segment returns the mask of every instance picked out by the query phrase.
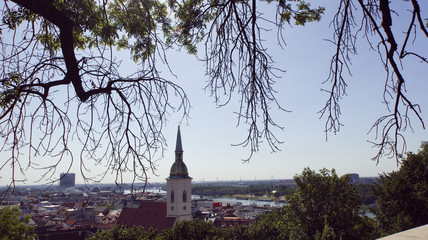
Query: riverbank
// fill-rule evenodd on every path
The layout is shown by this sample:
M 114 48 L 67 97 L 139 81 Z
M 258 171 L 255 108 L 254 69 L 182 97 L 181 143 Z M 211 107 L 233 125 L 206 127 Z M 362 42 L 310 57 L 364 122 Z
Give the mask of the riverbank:
M 225 205 L 229 203 L 232 204 L 236 203 L 244 205 L 256 205 L 263 206 L 265 205 L 281 207 L 285 204 L 285 200 L 278 200 L 274 198 L 270 198 L 266 197 L 262 198 L 258 197 L 252 197 L 245 195 L 234 195 L 232 196 L 203 196 L 204 199 L 209 199 L 215 202 L 222 202 L 224 206 Z M 201 196 L 197 196 L 193 195 L 192 198 L 195 199 L 201 198 Z

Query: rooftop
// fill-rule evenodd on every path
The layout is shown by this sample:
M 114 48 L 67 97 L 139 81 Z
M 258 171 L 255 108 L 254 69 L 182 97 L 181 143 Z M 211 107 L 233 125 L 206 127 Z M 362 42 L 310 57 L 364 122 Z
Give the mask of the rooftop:
M 394 234 L 378 239 L 380 240 L 401 240 L 406 239 L 419 240 L 423 240 L 428 239 L 428 224 L 421 226 L 404 231 Z

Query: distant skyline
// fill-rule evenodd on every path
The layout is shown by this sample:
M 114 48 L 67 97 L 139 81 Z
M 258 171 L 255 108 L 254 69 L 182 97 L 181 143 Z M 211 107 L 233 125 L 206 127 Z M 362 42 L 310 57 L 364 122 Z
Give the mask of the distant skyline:
M 216 107 L 213 98 L 203 91 L 207 78 L 204 74 L 205 66 L 193 57 L 183 52 L 168 52 L 169 63 L 177 79 L 169 73 L 166 68 L 162 68 L 165 76 L 184 88 L 192 105 L 189 121 L 182 121 L 180 115 L 171 112 L 167 124 L 163 130 L 168 145 L 163 157 L 156 162 L 157 169 L 156 174 L 149 174 L 149 182 L 164 182 L 174 161 L 174 154 L 177 128 L 180 124 L 185 163 L 194 181 L 288 179 L 302 172 L 305 166 L 317 171 L 322 168 L 335 169 L 338 174 L 357 173 L 362 177 L 374 177 L 383 172 L 390 172 L 398 169 L 395 159 L 382 158 L 378 164 L 370 159 L 378 153 L 368 141 L 375 141 L 375 131 L 368 133 L 372 125 L 379 117 L 389 113 L 383 102 L 383 90 L 386 74 L 377 52 L 370 50 L 366 40 L 359 38 L 358 55 L 352 57 L 351 75 L 346 79 L 348 84 L 347 95 L 341 101 L 341 121 L 344 125 L 336 135 L 329 133 L 327 140 L 324 131 L 325 119 L 319 119 L 318 111 L 323 107 L 328 95 L 319 89 L 329 87 L 321 84 L 328 76 L 331 57 L 336 47 L 324 39 L 331 39 L 332 30 L 329 26 L 336 5 L 330 2 L 316 3 L 312 6 L 326 4 L 326 12 L 319 23 L 310 23 L 305 26 L 286 26 L 285 35 L 286 46 L 283 50 L 277 44 L 274 31 L 265 34 L 269 41 L 264 43 L 276 62 L 276 67 L 286 70 L 274 86 L 277 91 L 277 99 L 283 108 L 292 112 L 285 112 L 275 109 L 271 109 L 272 116 L 279 125 L 284 127 L 284 131 L 275 129 L 278 138 L 285 142 L 278 147 L 282 150 L 273 154 L 265 142 L 261 142 L 260 151 L 255 153 L 248 164 L 241 161 L 249 156 L 249 149 L 232 145 L 243 141 L 247 133 L 245 124 L 238 125 L 235 113 L 238 109 L 239 99 L 236 95 L 227 106 L 220 108 Z M 426 125 L 428 117 L 427 77 L 428 67 L 416 60 L 405 66 L 407 77 L 406 87 L 408 95 L 414 103 L 418 103 L 422 111 L 421 115 Z M 422 128 L 417 119 L 412 115 L 412 129 L 408 128 L 404 135 L 407 142 L 407 151 L 417 152 L 422 141 L 428 141 L 428 130 Z M 25 177 L 29 185 L 39 184 L 44 182 L 34 183 L 41 175 L 40 170 L 27 169 Z M 84 183 L 79 168 L 77 152 L 70 172 L 76 173 L 76 184 Z M 56 176 L 68 170 L 68 165 L 64 164 L 57 167 Z M 8 184 L 11 177 L 4 175 L 0 180 L 1 187 Z M 107 175 L 101 183 L 114 183 L 114 175 Z M 428 2 L 420 2 L 422 13 L 428 13 Z M 91 166 L 92 174 L 100 174 L 101 167 Z M 119 53 L 117 58 L 126 59 L 130 57 Z M 395 21 L 393 27 L 405 27 L 399 23 Z M 124 182 L 129 182 L 132 176 L 125 176 Z M 7 153 L 1 152 L 0 158 L 8 157 Z M 38 161 L 45 161 L 40 156 Z M 426 52 L 426 48 L 419 51 Z

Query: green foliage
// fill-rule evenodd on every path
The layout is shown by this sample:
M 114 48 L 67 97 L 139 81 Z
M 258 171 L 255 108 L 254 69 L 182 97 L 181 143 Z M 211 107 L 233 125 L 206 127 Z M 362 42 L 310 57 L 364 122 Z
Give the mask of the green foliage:
M 244 240 L 251 239 L 249 233 L 248 228 L 243 226 L 239 226 L 227 227 L 223 228 L 214 226 L 211 222 L 206 222 L 202 220 L 195 220 L 193 221 L 184 221 L 179 223 L 174 226 L 172 230 L 164 230 L 160 236 L 161 240 L 208 240 L 215 239 L 222 240 L 220 239 L 229 240 Z
M 328 223 L 327 218 L 325 218 L 324 229 L 323 229 L 321 237 L 319 237 L 319 233 L 318 231 L 318 236 L 315 237 L 318 238 L 322 240 L 334 239 L 338 239 L 338 238 L 335 232 L 334 233 L 334 228 L 330 227 Z
M 187 49 L 189 53 L 194 54 L 196 53 L 196 43 L 200 42 L 205 36 L 208 23 L 216 19 L 228 5 L 234 5 L 233 9 L 244 8 L 249 5 L 250 1 L 212 0 L 207 1 L 199 0 L 186 0 L 180 3 L 178 1 L 170 0 L 168 2 L 168 6 L 173 10 L 177 24 L 174 30 L 174 34 L 177 41 Z M 309 3 L 307 3 L 301 0 L 293 0 L 290 2 L 298 2 L 295 4 L 286 4 L 286 1 L 282 0 L 276 0 L 279 17 L 281 22 L 286 22 L 290 24 L 291 19 L 294 19 L 296 25 L 305 25 L 305 23 L 310 22 L 319 21 L 325 9 L 323 7 L 311 8 Z M 270 0 L 267 2 L 271 3 L 275 1 Z M 243 23 L 235 23 L 239 25 Z M 223 22 L 222 25 L 227 24 Z
M 250 239 L 374 239 L 379 236 L 377 225 L 376 221 L 368 217 L 359 215 L 359 201 L 355 189 L 349 184 L 350 180 L 348 174 L 339 178 L 334 170 L 323 169 L 318 173 L 309 169 L 305 169 L 302 174 L 295 177 L 297 188 L 294 194 L 287 197 L 287 203 L 284 207 L 269 214 L 261 216 L 257 221 L 257 223 L 249 228 Z
M 256 239 L 251 237 L 247 227 L 242 226 L 238 226 L 223 228 L 213 226 L 212 222 L 207 222 L 200 220 L 196 220 L 194 221 L 184 221 L 177 224 L 171 229 L 166 229 L 161 232 L 160 233 L 152 229 L 146 231 L 142 228 L 136 227 L 129 228 L 125 226 L 117 226 L 111 230 L 107 231 L 99 231 L 87 240 L 209 240 L 213 239 L 220 240 L 243 240 Z
M 0 239 L 5 240 L 33 240 L 36 235 L 32 233 L 35 227 L 26 225 L 30 222 L 30 215 L 24 216 L 20 222 L 20 218 L 21 214 L 18 207 L 13 208 L 5 207 L 0 210 Z
M 218 235 L 218 228 L 214 227 L 211 222 L 205 222 L 201 220 L 196 220 L 194 221 L 184 221 L 179 223 L 175 225 L 171 231 L 165 231 L 162 235 L 162 239 L 169 240 L 178 240 L 199 239 L 215 239 L 215 236 Z
M 206 184 L 206 185 L 201 184 L 199 185 L 192 185 L 192 193 L 196 195 L 215 196 L 222 196 L 226 195 L 230 196 L 237 195 L 246 195 L 250 194 L 255 196 L 270 195 L 272 191 L 276 191 L 273 197 L 278 197 L 286 195 L 290 195 L 294 193 L 295 187 L 286 186 L 277 184 L 272 184 L 252 184 L 248 186 L 222 186 Z
M 126 226 L 115 226 L 114 228 L 108 231 L 99 231 L 88 239 L 89 240 L 151 240 L 158 239 L 157 237 L 157 233 L 154 229 L 150 229 L 146 231 L 142 228 L 138 227 L 127 228 Z
M 178 22 L 174 32 L 177 42 L 185 47 L 189 53 L 196 54 L 196 43 L 202 40 L 204 36 L 204 31 L 207 27 L 207 23 L 213 19 L 213 14 L 216 10 L 209 11 L 205 11 L 206 6 L 206 2 L 202 0 L 185 0 L 180 5 L 177 1 L 169 0 L 168 2 L 169 6 L 173 11 Z
M 125 1 L 127 0 L 111 1 L 109 4 L 101 5 L 94 0 L 83 0 L 79 1 L 63 0 L 50 1 L 51 6 L 45 6 L 54 8 L 58 10 L 73 23 L 73 41 L 76 49 L 96 48 L 103 45 L 115 46 L 119 49 L 130 48 L 134 61 L 141 60 L 145 60 L 154 53 L 156 42 L 160 41 L 156 31 L 159 26 L 166 38 L 171 36 L 171 20 L 168 16 L 167 5 L 157 0 L 149 0 L 143 1 L 133 0 Z M 36 37 L 51 54 L 54 55 L 61 49 L 58 27 L 47 21 L 41 21 L 41 31 L 36 33 Z M 15 29 L 25 21 L 34 23 L 42 18 L 36 16 L 29 10 L 21 7 L 16 10 L 11 11 L 3 16 L 2 21 L 11 29 Z
M 134 0 L 126 1 L 122 0 L 120 1 L 116 1 L 109 5 L 109 21 L 115 32 L 114 36 L 118 36 L 122 32 L 127 34 L 123 36 L 115 41 L 116 46 L 123 48 L 127 47 L 130 48 L 134 61 L 144 60 L 151 56 L 154 53 L 157 41 L 160 41 L 158 36 L 156 34 L 157 27 L 160 26 L 165 37 L 170 37 L 172 29 L 171 25 L 171 21 L 168 17 L 167 4 L 154 0 L 140 1 Z
M 223 239 L 228 240 L 230 239 L 233 240 L 245 240 L 254 239 L 251 235 L 251 233 L 248 227 L 244 226 L 232 226 L 234 227 L 221 228 L 221 236 L 222 234 Z M 222 238 L 218 238 L 221 239 L 222 239 Z
M 381 228 L 384 234 L 390 234 L 426 224 L 428 223 L 428 142 L 423 142 L 420 151 L 416 154 L 408 153 L 407 158 L 402 161 L 400 170 L 380 175 L 380 182 L 376 184 L 373 190 L 377 198 L 377 204 L 378 208 L 374 210 L 376 218 L 379 222 Z
M 257 223 L 249 228 L 251 239 L 265 239 L 269 240 L 284 239 L 289 239 L 291 230 L 290 227 L 290 220 L 287 214 L 286 208 L 282 208 L 272 212 L 268 214 L 263 215 L 258 218 Z
M 192 185 L 192 194 L 199 195 L 211 196 L 228 195 L 244 194 L 248 193 L 247 189 L 245 187 L 227 186 L 207 185 Z
M 362 223 L 368 220 L 359 215 L 359 201 L 355 190 L 350 184 L 350 179 L 348 174 L 339 178 L 334 170 L 321 169 L 319 173 L 306 168 L 301 175 L 294 178 L 298 188 L 294 194 L 286 199 L 288 204 L 285 208 L 291 231 L 290 238 L 319 239 L 325 238 L 330 239 L 364 239 L 361 232 L 355 230 L 364 227 L 370 232 L 364 234 L 372 236 L 374 228 L 370 228 Z
M 308 22 L 320 21 L 325 9 L 324 7 L 311 8 L 309 3 L 301 0 L 293 0 L 289 1 L 281 0 L 277 0 L 278 4 L 279 14 L 281 22 L 286 22 L 290 24 L 292 19 L 294 19 L 296 25 L 300 25 L 304 26 Z M 267 2 L 274 2 L 271 0 Z M 289 2 L 296 2 L 292 3 Z
M 37 38 L 40 42 L 49 52 L 51 56 L 54 56 L 56 53 L 61 47 L 61 45 L 60 40 L 58 35 L 54 33 L 54 26 L 48 22 L 44 22 L 43 24 L 42 22 L 42 27 L 47 30 L 41 33 L 36 36 Z
M 292 186 L 279 185 L 277 189 L 274 189 L 278 191 L 275 194 L 276 197 L 281 196 L 285 196 L 294 194 L 295 190 L 296 192 L 296 187 Z
M 13 72 L 7 74 L 7 78 L 0 80 L 1 83 L 0 88 L 0 107 L 5 108 L 9 106 L 14 100 L 20 101 L 18 87 L 22 80 L 22 78 L 21 74 Z
M 212 0 L 208 1 L 198 0 L 187 0 L 180 2 L 171 0 L 166 3 L 156 0 L 119 0 L 103 5 L 94 0 L 82 0 L 78 1 L 64 0 L 55 0 L 50 2 L 51 6 L 60 11 L 73 22 L 75 47 L 81 49 L 96 47 L 100 44 L 106 44 L 115 46 L 119 48 L 131 48 L 134 60 L 143 60 L 153 54 L 156 42 L 160 40 L 156 32 L 159 26 L 168 45 L 176 41 L 185 47 L 192 54 L 197 53 L 195 44 L 204 38 L 207 26 L 215 17 L 221 7 L 225 5 L 230 1 Z M 319 21 L 324 11 L 323 7 L 312 9 L 309 3 L 294 0 L 297 4 L 286 4 L 284 0 L 279 0 L 277 8 L 282 9 L 281 20 L 290 23 L 291 18 L 295 20 L 296 25 L 303 25 L 308 22 Z M 35 35 L 50 52 L 60 50 L 58 30 L 50 22 L 42 21 L 42 31 Z M 25 8 L 20 7 L 16 10 L 11 11 L 4 15 L 2 21 L 11 29 L 15 29 L 25 21 L 33 22 L 41 18 Z M 173 19 L 177 21 L 173 27 L 170 11 L 174 14 Z
M 182 45 L 192 54 L 196 54 L 196 44 L 204 38 L 207 26 L 215 17 L 220 8 L 229 1 L 212 0 L 208 1 L 198 0 L 186 0 L 180 3 L 172 0 L 165 2 L 154 0 L 124 0 L 112 1 L 105 5 L 98 3 L 94 0 L 82 0 L 78 1 L 64 0 L 55 0 L 50 2 L 51 6 L 60 11 L 73 22 L 74 44 L 76 48 L 81 49 L 97 47 L 101 44 L 115 46 L 119 49 L 129 48 L 135 61 L 148 59 L 154 52 L 156 45 L 161 39 L 156 30 L 160 29 L 168 45 L 176 42 Z M 295 20 L 295 25 L 303 25 L 308 22 L 319 21 L 324 12 L 324 8 L 311 9 L 310 4 L 298 0 L 296 4 L 285 4 L 284 0 L 279 0 L 277 8 L 282 9 L 281 20 L 290 23 L 291 18 Z M 60 48 L 59 32 L 53 24 L 47 21 L 41 21 L 41 32 L 36 33 L 36 37 L 53 56 Z M 24 7 L 20 7 L 15 10 L 7 12 L 1 20 L 11 29 L 15 29 L 25 21 L 34 22 L 42 19 Z M 172 23 L 173 18 L 176 22 L 173 27 Z M 171 10 L 174 15 L 170 15 Z
M 20 7 L 15 10 L 10 11 L 5 14 L 2 19 L 2 21 L 8 28 L 13 30 L 17 28 L 23 21 L 34 21 L 36 18 L 35 14 L 31 13 L 28 9 Z
M 374 204 L 376 201 L 376 197 L 373 192 L 372 189 L 373 184 L 369 184 L 357 183 L 359 184 L 354 184 L 352 185 L 355 189 L 357 193 L 360 203 L 365 205 Z

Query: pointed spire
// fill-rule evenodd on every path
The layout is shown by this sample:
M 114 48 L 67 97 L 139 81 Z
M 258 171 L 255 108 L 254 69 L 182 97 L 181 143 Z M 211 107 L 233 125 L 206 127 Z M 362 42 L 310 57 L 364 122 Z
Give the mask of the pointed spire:
M 180 126 L 178 126 L 177 136 L 175 154 L 175 161 L 172 166 L 170 171 L 170 175 L 169 179 L 174 179 L 189 178 L 188 173 L 187 167 L 183 161 L 183 152 L 182 143 L 181 139 Z
M 178 125 L 177 138 L 176 143 L 176 147 L 175 152 L 183 152 L 182 145 L 181 136 L 180 129 L 180 125 Z
M 178 126 L 177 137 L 176 143 L 175 156 L 175 162 L 183 162 L 183 154 L 182 143 L 181 139 L 180 126 Z

